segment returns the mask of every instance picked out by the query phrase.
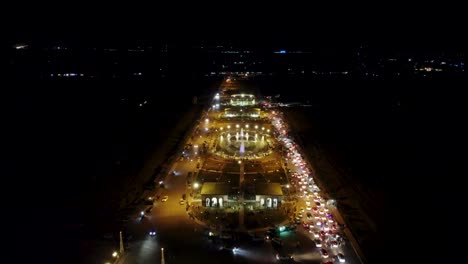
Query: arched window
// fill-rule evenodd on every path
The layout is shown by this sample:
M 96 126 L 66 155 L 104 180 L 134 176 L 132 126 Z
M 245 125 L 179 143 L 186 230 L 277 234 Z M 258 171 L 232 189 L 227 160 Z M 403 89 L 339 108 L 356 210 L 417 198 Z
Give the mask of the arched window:
M 260 204 L 262 207 L 265 206 L 265 199 L 263 198 L 260 199 Z
M 270 208 L 272 207 L 272 199 L 271 198 L 267 198 L 267 207 Z
M 278 207 L 278 200 L 279 199 L 275 198 L 273 200 L 273 207 L 276 208 Z
M 223 198 L 221 197 L 219 198 L 218 199 L 219 207 L 223 207 Z
M 216 207 L 217 205 L 217 199 L 218 198 L 214 197 L 211 199 L 211 207 Z
M 209 207 L 210 205 L 210 198 L 206 198 L 206 207 Z

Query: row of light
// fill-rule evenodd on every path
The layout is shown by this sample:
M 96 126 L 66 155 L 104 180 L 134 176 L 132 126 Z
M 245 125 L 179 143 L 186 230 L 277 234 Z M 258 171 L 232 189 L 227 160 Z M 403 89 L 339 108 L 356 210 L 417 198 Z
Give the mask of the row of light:
M 236 128 L 240 128 L 240 125 L 238 124 L 236 124 Z M 247 128 L 249 128 L 249 125 L 247 124 L 244 126 Z M 229 125 L 228 124 L 227 129 L 229 129 L 232 127 Z M 255 129 L 258 129 L 258 125 L 255 125 Z M 223 130 L 224 128 L 225 127 L 221 127 L 220 130 Z M 265 127 L 260 128 L 263 130 L 265 130 Z M 267 129 L 267 132 L 270 132 L 270 129 Z

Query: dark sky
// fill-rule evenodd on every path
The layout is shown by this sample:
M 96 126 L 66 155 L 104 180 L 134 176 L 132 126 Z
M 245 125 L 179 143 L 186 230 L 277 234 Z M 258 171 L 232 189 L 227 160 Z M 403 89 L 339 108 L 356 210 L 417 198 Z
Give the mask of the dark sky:
M 135 40 L 154 40 L 167 39 L 177 43 L 182 43 L 200 39 L 222 39 L 239 40 L 257 45 L 266 46 L 270 45 L 320 47 L 327 46 L 348 46 L 365 41 L 388 47 L 407 47 L 412 49 L 431 48 L 446 48 L 459 49 L 464 46 L 461 40 L 463 35 L 461 8 L 456 5 L 445 4 L 431 5 L 427 3 L 410 5 L 396 2 L 386 4 L 348 3 L 344 4 L 337 2 L 330 5 L 311 3 L 306 5 L 292 2 L 260 5 L 247 4 L 240 2 L 208 4 L 193 3 L 189 6 L 183 3 L 140 5 L 136 3 L 121 5 L 116 3 L 101 5 L 76 2 L 72 4 L 29 6 L 27 10 L 17 7 L 11 9 L 7 20 L 12 39 L 33 37 L 37 39 L 71 39 L 79 41 L 125 42 Z

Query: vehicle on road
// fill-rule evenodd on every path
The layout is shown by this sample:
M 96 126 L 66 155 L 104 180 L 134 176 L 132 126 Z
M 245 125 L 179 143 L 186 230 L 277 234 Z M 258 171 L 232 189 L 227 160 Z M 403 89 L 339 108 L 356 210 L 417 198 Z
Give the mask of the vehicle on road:
M 327 250 L 322 248 L 320 251 L 322 257 L 324 258 L 328 258 L 329 256 L 328 251 Z
M 233 238 L 231 234 L 226 232 L 222 232 L 220 236 L 221 239 L 231 239 Z
M 338 253 L 340 254 L 337 254 L 337 259 L 340 261 L 338 262 L 344 263 L 345 262 L 345 258 L 343 254 L 342 253 Z
M 318 239 L 316 239 L 314 240 L 316 247 L 322 247 L 322 244 L 320 240 Z
M 284 245 L 283 244 L 283 241 L 279 238 L 274 238 L 271 240 L 274 244 L 275 243 L 280 246 Z
M 294 260 L 291 254 L 281 254 L 277 253 L 276 255 L 276 259 L 282 261 L 280 262 L 286 261 L 284 262 L 289 262 Z
M 149 234 L 151 236 L 155 236 L 156 235 L 156 231 L 154 229 L 150 229 Z
M 164 196 L 161 200 L 162 202 L 166 202 L 168 200 L 168 196 Z

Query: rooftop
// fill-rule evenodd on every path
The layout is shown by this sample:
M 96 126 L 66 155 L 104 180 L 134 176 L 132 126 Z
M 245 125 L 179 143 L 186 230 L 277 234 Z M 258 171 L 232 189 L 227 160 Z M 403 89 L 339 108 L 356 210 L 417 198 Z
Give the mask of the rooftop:
M 232 189 L 232 187 L 230 184 L 224 183 L 209 182 L 205 182 L 202 187 L 201 192 L 202 195 L 221 195 L 230 193 Z
M 279 183 L 258 183 L 254 185 L 254 191 L 256 195 L 267 195 L 282 196 L 283 194 L 281 186 Z

